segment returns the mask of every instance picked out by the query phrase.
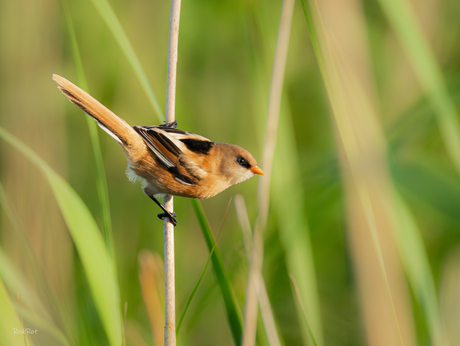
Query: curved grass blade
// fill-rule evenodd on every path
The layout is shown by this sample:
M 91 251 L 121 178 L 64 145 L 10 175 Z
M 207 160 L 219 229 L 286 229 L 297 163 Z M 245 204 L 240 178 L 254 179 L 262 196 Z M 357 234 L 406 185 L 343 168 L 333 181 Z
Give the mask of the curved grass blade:
M 115 13 L 107 0 L 91 0 L 103 19 L 106 23 L 127 59 L 140 83 L 160 122 L 164 121 L 164 116 L 154 93 L 149 83 L 145 73 L 135 52 Z
M 225 305 L 229 324 L 235 344 L 239 345 L 242 339 L 243 333 L 243 325 L 241 312 L 227 272 L 224 266 L 220 253 L 216 244 L 208 222 L 205 215 L 200 202 L 192 198 L 191 202 L 202 230 L 206 243 L 210 252 L 214 251 L 212 254 L 211 258 L 216 276 L 221 290 Z
M 68 345 L 69 343 L 64 335 L 61 331 L 52 321 L 53 319 L 48 312 L 39 296 L 37 295 L 36 288 L 29 279 L 28 281 L 8 258 L 0 246 L 0 277 L 8 288 L 10 292 L 16 292 L 19 296 L 24 307 L 28 309 L 28 314 L 24 309 L 22 313 L 36 326 L 43 325 L 45 330 L 54 336 L 56 339 L 61 340 L 63 345 Z M 3 208 L 7 218 L 19 238 L 19 242 L 21 246 L 18 250 L 22 258 L 33 273 L 33 278 L 35 283 L 49 291 L 49 287 L 43 277 L 41 269 L 37 265 L 38 261 L 32 249 L 31 243 L 23 224 L 14 212 L 14 208 L 10 204 L 0 181 L 0 204 Z M 72 335 L 72 328 L 69 322 L 68 315 L 64 314 L 59 305 L 55 307 L 62 313 L 59 317 L 61 324 L 68 335 Z
M 76 247 L 83 265 L 94 300 L 109 341 L 110 345 L 117 346 L 121 345 L 121 319 L 119 307 L 120 300 L 114 264 L 105 246 L 96 223 L 86 206 L 78 195 L 67 182 L 33 151 L 18 139 L 0 127 L 0 137 L 20 152 L 41 171 L 49 182 L 65 221 Z
M 197 282 L 188 299 L 186 305 L 182 314 L 179 320 L 176 330 L 176 334 L 178 337 L 181 327 L 181 326 L 190 306 L 193 299 L 199 286 L 200 285 L 205 273 L 212 258 L 215 249 L 215 245 L 210 253 L 210 254 L 207 261 Z
M 101 206 L 104 230 L 104 237 L 111 256 L 113 257 L 114 253 L 113 237 L 108 189 L 105 171 L 96 124 L 91 118 L 85 117 L 87 121 L 89 131 L 96 165 L 96 186 Z M 72 52 L 76 68 L 79 83 L 84 90 L 88 90 L 86 79 L 83 71 L 83 67 L 80 53 L 72 20 L 69 10 L 67 1 L 63 1 L 65 16 L 71 43 Z
M 279 220 L 278 224 L 280 237 L 286 256 L 287 267 L 289 272 L 296 277 L 301 300 L 306 308 L 305 310 L 299 309 L 300 304 L 297 308 L 297 315 L 302 328 L 304 344 L 309 344 L 314 341 L 317 345 L 324 346 L 324 340 L 319 301 L 319 296 L 314 263 L 312 247 L 310 239 L 308 223 L 305 214 L 303 189 L 296 182 L 301 181 L 298 175 L 300 171 L 297 150 L 294 142 L 293 125 L 288 115 L 279 123 L 279 132 L 276 151 L 277 163 L 273 168 L 272 204 Z M 289 197 L 289 203 L 283 198 L 278 197 L 284 195 Z M 286 109 L 283 114 L 290 114 Z
M 449 155 L 458 173 L 460 173 L 460 123 L 457 113 L 455 103 L 449 93 L 440 68 L 432 51 L 417 24 L 415 13 L 407 1 L 395 0 L 378 0 L 381 6 L 407 54 L 422 85 L 425 91 L 438 120 L 441 133 Z
M 53 337 L 57 341 L 59 342 L 59 345 L 66 346 L 71 346 L 71 344 L 66 337 L 61 331 L 58 327 L 56 327 L 54 323 L 50 322 L 31 312 L 27 309 L 21 307 L 21 313 L 25 320 L 35 326 L 37 330 L 41 333 L 46 333 Z
M 14 266 L 6 255 L 0 246 L 0 282 L 2 281 L 8 288 L 10 292 L 16 292 L 20 298 L 22 315 L 35 326 L 41 331 L 48 333 L 51 335 L 63 345 L 70 346 L 70 344 L 66 337 L 56 325 L 52 322 L 52 318 L 47 311 L 32 285 L 21 275 L 21 271 Z M 2 306 L 2 314 L 3 312 L 3 307 L 7 306 L 5 302 L 0 302 L 0 306 Z M 8 345 L 3 343 L 0 336 L 0 345 Z M 17 324 L 14 328 L 19 328 Z M 1 325 L 0 330 L 2 330 Z
M 318 346 L 318 345 L 315 338 L 314 339 L 314 334 L 310 327 L 308 323 L 307 315 L 306 314 L 305 309 L 299 290 L 297 283 L 293 274 L 289 272 L 289 275 L 296 300 L 296 301 L 298 305 L 298 309 L 302 311 L 303 313 L 303 317 L 305 318 L 305 322 L 308 327 L 309 332 L 311 336 L 313 346 Z
M 436 287 L 433 276 L 431 272 L 430 264 L 424 247 L 420 232 L 413 217 L 410 212 L 407 206 L 398 194 L 395 192 L 395 199 L 398 212 L 398 217 L 399 227 L 396 228 L 396 238 L 402 260 L 410 283 L 415 296 L 419 302 L 423 312 L 430 333 L 432 344 L 437 346 L 448 345 L 444 326 L 441 317 L 436 291 Z
M 50 316 L 36 292 L 32 287 L 31 283 L 24 278 L 21 274 L 21 271 L 16 268 L 6 255 L 1 247 L 0 249 L 0 277 L 11 292 L 15 292 L 19 295 L 24 306 L 31 310 L 43 320 L 51 320 L 51 316 Z
M 276 325 L 275 319 L 268 295 L 265 282 L 263 275 L 259 272 L 255 279 L 260 287 L 256 290 L 260 308 L 260 314 L 262 319 L 263 327 L 269 345 L 274 346 L 281 345 L 280 339 Z M 252 247 L 253 247 L 252 240 L 252 233 L 248 214 L 244 198 L 242 195 L 235 195 L 235 207 L 238 219 L 243 235 L 243 239 L 246 251 L 248 261 L 251 261 Z
M 406 192 L 418 198 L 428 205 L 444 215 L 458 222 L 460 221 L 460 182 L 455 173 L 450 174 L 440 169 L 434 162 L 428 161 L 424 162 L 417 162 L 406 164 L 391 162 L 390 168 L 395 184 L 404 196 Z
M 13 304 L 1 279 L 0 280 L 0 304 L 1 308 L 0 319 L 0 345 L 23 346 L 27 341 L 27 345 L 32 345 L 29 336 L 26 341 L 22 334 L 15 334 L 13 330 L 23 328 L 22 324 L 17 314 Z
M 162 273 L 163 261 L 158 253 L 154 253 L 145 249 L 138 254 L 139 274 L 139 279 L 143 300 L 149 317 L 152 336 L 155 345 L 164 345 L 164 302 L 162 305 L 162 297 L 164 297 L 164 274 Z
M 10 222 L 12 226 L 12 227 L 18 234 L 23 235 L 20 231 L 21 227 L 20 228 L 20 223 L 19 221 L 14 214 L 13 209 L 9 203 L 7 199 L 7 196 L 5 191 L 1 182 L 0 183 L 0 204 L 3 208 L 7 218 Z
M 198 288 L 202 280 L 207 269 L 213 254 L 216 247 L 216 243 L 210 252 L 208 259 L 202 272 L 188 300 L 185 308 L 183 313 L 180 318 L 178 325 L 176 329 L 176 336 L 179 335 L 179 331 L 185 317 Z M 217 235 L 217 240 L 218 240 L 224 224 L 231 202 L 231 198 L 230 201 L 227 207 L 218 236 Z

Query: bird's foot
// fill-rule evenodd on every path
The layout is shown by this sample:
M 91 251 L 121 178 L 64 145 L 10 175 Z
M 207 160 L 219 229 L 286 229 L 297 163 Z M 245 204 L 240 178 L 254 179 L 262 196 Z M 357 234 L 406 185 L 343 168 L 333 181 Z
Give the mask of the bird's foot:
M 177 121 L 172 121 L 174 122 L 166 123 L 164 125 L 160 125 L 162 126 L 170 128 L 176 128 L 178 124 Z
M 149 196 L 163 211 L 164 212 L 157 215 L 162 221 L 166 216 L 170 221 L 175 227 L 177 224 L 176 213 L 167 211 L 164 206 L 152 195 L 153 196 Z
M 175 217 L 177 216 L 176 213 L 164 212 L 157 215 L 161 220 L 165 220 L 164 219 L 166 216 L 175 227 L 177 224 L 177 219 Z

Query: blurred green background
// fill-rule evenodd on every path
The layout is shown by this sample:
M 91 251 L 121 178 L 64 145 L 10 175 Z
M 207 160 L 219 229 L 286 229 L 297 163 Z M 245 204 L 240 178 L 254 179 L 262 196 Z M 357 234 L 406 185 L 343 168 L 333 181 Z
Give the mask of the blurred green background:
M 312 252 L 316 281 L 309 287 L 319 295 L 321 335 L 316 336 L 319 345 L 379 345 L 379 329 L 370 325 L 365 296 L 370 289 L 359 285 L 364 274 L 358 267 L 363 262 L 350 228 L 357 227 L 347 184 L 348 170 L 340 142 L 341 123 L 332 116 L 331 95 L 326 89 L 325 74 L 321 73 L 301 1 L 295 4 L 281 107 L 279 146 L 275 154 L 270 211 L 264 235 L 264 277 L 282 345 L 307 345 L 307 332 L 290 282 L 289 241 L 283 240 L 283 222 L 291 217 L 288 204 L 295 202 L 302 221 L 301 231 L 310 242 L 301 251 Z M 366 91 L 373 95 L 376 125 L 382 137 L 383 169 L 389 173 L 385 184 L 394 186 L 412 220 L 428 265 L 405 247 L 398 247 L 392 239 L 385 247 L 402 252 L 394 262 L 414 262 L 417 269 L 402 265 L 406 325 L 401 327 L 405 345 L 458 345 L 460 316 L 460 178 L 445 143 L 429 93 L 420 78 L 397 29 L 380 2 L 365 0 L 321 7 L 325 35 L 335 32 L 327 24 L 352 11 L 363 25 L 354 32 L 343 29 L 334 39 L 354 52 L 367 51 L 369 61 L 344 69 L 360 75 L 362 68 L 372 82 Z M 96 166 L 85 114 L 62 96 L 50 76 L 56 72 L 78 85 L 79 78 L 63 6 L 67 6 L 75 31 L 89 93 L 133 126 L 160 123 L 122 50 L 92 1 L 17 0 L 0 2 L 0 125 L 30 147 L 76 189 L 102 230 L 103 219 L 96 187 Z M 176 115 L 180 128 L 218 141 L 234 143 L 246 148 L 259 160 L 263 151 L 270 80 L 282 5 L 281 1 L 215 1 L 199 0 L 182 2 L 179 44 Z M 61 331 L 69 345 L 104 345 L 108 343 L 77 252 L 47 181 L 37 169 L 14 148 L 0 140 L 0 181 L 4 190 L 0 220 L 0 243 L 4 260 L 0 273 L 14 306 L 31 312 L 24 325 L 36 326 L 33 307 L 18 302 L 16 286 L 7 284 L 8 270 L 24 280 L 22 286 L 33 291 L 53 330 Z M 126 164 L 122 149 L 108 136 L 98 129 L 107 179 L 121 310 L 126 301 L 126 345 L 154 345 L 152 331 L 139 279 L 139 254 L 145 249 L 163 256 L 163 223 L 157 219 L 158 208 L 143 194 L 138 184 L 132 185 L 124 175 Z M 114 1 L 109 1 L 137 55 L 162 109 L 165 103 L 170 2 L 157 1 Z M 409 3 L 419 29 L 435 57 L 436 67 L 441 71 L 449 99 L 457 108 L 460 100 L 459 1 L 450 0 L 431 0 Z M 178 345 L 233 345 L 221 294 L 214 274 L 209 267 L 186 316 L 178 340 Z M 179 317 L 208 259 L 209 254 L 189 199 L 174 198 L 179 224 L 176 228 L 176 308 Z M 249 265 L 235 208 L 232 203 L 217 242 L 243 313 Z M 257 216 L 257 188 L 259 176 L 232 188 L 202 204 L 216 238 L 230 198 L 238 193 L 244 195 L 251 224 Z M 420 274 L 433 280 L 436 317 L 427 310 L 423 290 L 432 284 L 427 281 L 414 285 L 410 278 Z M 63 345 L 67 344 L 42 326 L 38 335 L 30 336 L 35 345 Z M 293 188 L 302 195 L 293 202 L 287 192 Z M 314 30 L 321 45 L 320 26 L 314 20 Z M 381 322 L 405 324 L 393 316 Z M 267 345 L 265 337 L 258 332 L 257 344 Z M 372 241 L 361 244 L 376 254 Z M 363 122 L 361 132 L 373 135 Z M 398 211 L 392 211 L 389 219 L 398 218 Z M 315 1 L 307 2 L 308 8 L 315 8 Z

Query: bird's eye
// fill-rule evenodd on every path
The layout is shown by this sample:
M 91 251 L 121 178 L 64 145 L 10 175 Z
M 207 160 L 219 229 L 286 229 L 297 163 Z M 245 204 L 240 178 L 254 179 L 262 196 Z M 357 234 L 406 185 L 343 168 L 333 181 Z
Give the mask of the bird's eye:
M 237 160 L 236 160 L 239 165 L 244 167 L 248 166 L 248 164 L 247 160 L 242 157 L 238 157 Z

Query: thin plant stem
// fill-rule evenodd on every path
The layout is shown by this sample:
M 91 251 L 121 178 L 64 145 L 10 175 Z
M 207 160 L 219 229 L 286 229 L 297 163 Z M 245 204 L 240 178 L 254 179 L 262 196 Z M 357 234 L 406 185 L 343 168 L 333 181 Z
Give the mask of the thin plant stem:
M 202 272 L 199 278 L 197 283 L 192 291 L 192 292 L 188 300 L 185 308 L 184 311 L 179 320 L 176 332 L 176 335 L 179 335 L 179 333 L 181 326 L 189 308 L 198 288 L 199 287 L 208 267 L 213 255 L 217 245 L 217 243 L 221 234 L 225 220 L 227 216 L 232 200 L 233 199 L 230 199 L 219 231 L 216 238 L 215 243 L 210 252 L 208 259 Z
M 302 314 L 305 320 L 305 322 L 308 327 L 309 334 L 311 335 L 312 341 L 313 346 L 318 346 L 318 344 L 314 336 L 313 330 L 311 328 L 308 322 L 308 320 L 306 312 L 300 293 L 300 291 L 294 276 L 291 272 L 289 275 L 291 282 L 295 295 L 297 302 L 302 312 Z
M 178 52 L 178 46 L 179 24 L 180 16 L 181 0 L 172 0 L 169 34 L 168 63 L 167 85 L 166 106 L 166 122 L 169 123 L 175 121 L 175 109 L 176 87 L 177 66 Z
M 165 218 L 164 225 L 164 258 L 165 280 L 165 319 L 164 342 L 164 346 L 176 346 L 175 318 L 175 279 L 174 246 L 174 225 L 170 222 L 168 218 Z M 168 195 L 163 198 L 165 208 L 172 213 L 173 210 L 173 197 Z
M 268 341 L 270 346 L 278 346 L 282 344 L 278 335 L 275 321 L 272 309 L 270 303 L 264 279 L 262 274 L 260 271 L 255 279 L 255 283 L 260 309 L 262 320 Z M 244 198 L 242 195 L 235 195 L 235 204 L 237 215 L 243 234 L 244 243 L 248 260 L 251 260 L 252 248 L 252 240 L 250 223 Z
M 203 209 L 199 200 L 192 199 L 191 202 L 199 223 L 208 248 L 210 252 L 214 249 L 211 260 L 216 278 L 219 284 L 224 302 L 228 320 L 231 333 L 235 344 L 240 346 L 243 333 L 243 323 L 236 295 L 231 284 L 229 275 L 223 263 L 223 261 L 217 246 L 215 247 L 216 242 Z
M 164 221 L 164 257 L 165 279 L 165 319 L 164 346 L 176 346 L 175 318 L 175 277 L 174 254 L 174 226 L 167 217 Z M 175 121 L 175 106 L 178 44 L 181 0 L 172 0 L 170 21 L 169 36 L 168 61 L 167 88 L 166 103 L 166 123 L 170 123 Z M 163 199 L 164 205 L 167 210 L 172 213 L 174 208 L 172 196 L 167 195 Z
M 159 120 L 163 120 L 163 114 L 152 88 L 149 83 L 145 72 L 122 26 L 108 0 L 92 0 L 93 3 L 100 15 L 107 25 L 128 61 L 131 66 L 143 89 Z
M 279 30 L 273 68 L 272 77 L 269 94 L 267 114 L 267 126 L 265 136 L 264 148 L 261 161 L 264 172 L 264 178 L 259 180 L 258 193 L 259 213 L 258 218 L 261 222 L 260 227 L 264 230 L 268 214 L 269 207 L 270 185 L 274 153 L 276 145 L 282 91 L 291 27 L 294 4 L 294 0 L 284 0 L 283 5 Z
M 86 117 L 96 165 L 96 186 L 99 199 L 101 206 L 105 242 L 111 256 L 114 257 L 114 245 L 111 219 L 111 215 L 109 198 L 107 182 L 100 144 L 99 137 L 97 130 L 97 126 L 93 119 Z M 88 86 L 84 72 L 82 60 L 72 19 L 70 12 L 68 1 L 62 1 L 71 43 L 72 52 L 79 83 L 84 90 L 88 91 Z
M 246 308 L 244 320 L 244 332 L 242 345 L 254 345 L 255 341 L 257 321 L 257 296 L 259 296 L 260 280 L 263 263 L 263 237 L 262 233 L 266 225 L 268 214 L 269 205 L 270 183 L 274 152 L 276 144 L 277 132 L 280 109 L 282 91 L 286 62 L 288 49 L 294 4 L 294 0 L 284 0 L 283 5 L 276 47 L 269 97 L 266 135 L 262 160 L 262 166 L 264 169 L 264 178 L 260 180 L 258 190 L 258 200 L 259 206 L 258 215 L 254 229 L 252 252 L 248 283 L 246 293 Z
M 163 262 L 159 255 L 148 250 L 142 250 L 138 257 L 140 271 L 139 272 L 139 278 L 142 295 L 149 318 L 151 327 L 152 337 L 155 346 L 160 346 L 164 344 L 164 339 L 163 310 L 161 302 L 161 298 L 164 294 L 162 288 L 164 284 L 164 280 L 160 269 L 163 267 Z
M 362 12 L 357 5 L 342 6 L 344 22 L 338 22 L 336 14 L 327 3 L 312 0 L 312 12 L 304 5 L 306 17 L 312 16 L 308 19 L 311 36 L 315 36 L 314 45 L 322 75 L 331 104 L 344 179 L 349 217 L 350 242 L 352 247 L 359 280 L 363 294 L 362 299 L 369 344 L 411 344 L 413 339 L 412 324 L 405 291 L 405 284 L 401 279 L 399 261 L 390 249 L 394 246 L 390 231 L 394 225 L 394 207 L 391 194 L 392 182 L 387 170 L 385 142 L 375 109 L 375 98 L 370 71 L 367 45 L 363 35 L 357 34 L 358 29 L 343 33 L 351 22 L 356 28 L 363 27 Z M 343 40 L 336 40 L 337 33 L 345 34 L 350 44 L 343 45 Z M 374 244 L 374 253 L 367 252 L 368 245 L 365 236 Z M 374 301 L 382 301 L 381 308 L 375 309 Z M 370 171 L 365 167 L 379 167 Z M 356 49 L 349 50 L 351 42 Z M 374 274 L 380 269 L 380 276 Z

